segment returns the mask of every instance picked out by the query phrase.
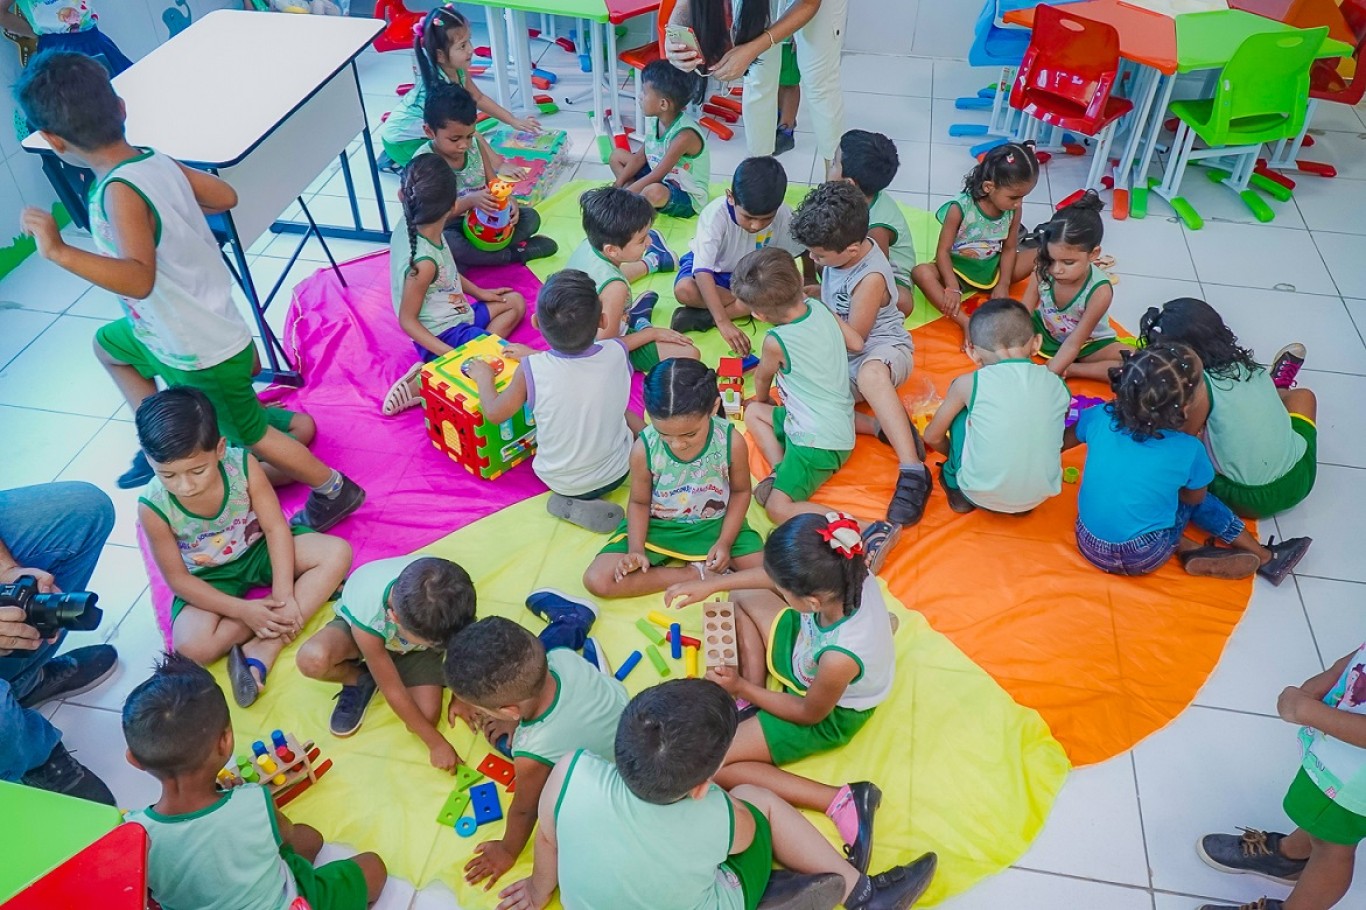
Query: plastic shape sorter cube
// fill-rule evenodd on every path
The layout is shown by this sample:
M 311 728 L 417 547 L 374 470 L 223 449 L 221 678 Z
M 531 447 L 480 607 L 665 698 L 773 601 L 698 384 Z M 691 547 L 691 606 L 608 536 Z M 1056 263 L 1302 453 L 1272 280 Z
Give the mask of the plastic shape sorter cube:
M 535 446 L 535 426 L 528 407 L 524 407 L 502 424 L 488 424 L 481 409 L 477 385 L 461 370 L 467 359 L 483 359 L 494 368 L 496 389 L 502 392 L 520 367 L 516 360 L 503 356 L 503 340 L 496 336 L 486 335 L 466 343 L 424 366 L 421 375 L 421 388 L 427 433 L 433 444 L 472 474 L 487 480 L 495 479 L 533 454 Z
M 707 667 L 738 667 L 738 647 L 735 624 L 733 603 L 726 600 L 703 604 L 703 653 Z

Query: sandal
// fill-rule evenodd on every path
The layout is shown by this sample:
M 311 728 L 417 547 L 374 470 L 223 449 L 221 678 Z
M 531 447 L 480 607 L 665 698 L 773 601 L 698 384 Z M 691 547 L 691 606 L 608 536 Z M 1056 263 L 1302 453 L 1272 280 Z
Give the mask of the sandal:
M 393 416 L 401 412 L 421 404 L 422 400 L 420 392 L 414 393 L 410 387 L 411 380 L 420 373 L 424 364 L 420 362 L 415 364 L 398 380 L 391 386 L 383 401 L 381 409 L 384 416 Z
M 888 521 L 878 521 L 871 523 L 862 534 L 867 565 L 870 574 L 877 574 L 901 535 L 901 527 Z
M 228 674 L 236 703 L 242 708 L 248 708 L 256 701 L 265 683 L 268 671 L 264 663 L 256 658 L 246 657 L 240 645 L 235 645 L 228 651 Z M 259 682 L 252 672 L 253 668 L 259 673 Z
M 776 477 L 776 473 L 771 473 L 758 482 L 754 487 L 752 492 L 754 500 L 758 502 L 761 507 L 766 507 L 768 501 L 773 491 Z

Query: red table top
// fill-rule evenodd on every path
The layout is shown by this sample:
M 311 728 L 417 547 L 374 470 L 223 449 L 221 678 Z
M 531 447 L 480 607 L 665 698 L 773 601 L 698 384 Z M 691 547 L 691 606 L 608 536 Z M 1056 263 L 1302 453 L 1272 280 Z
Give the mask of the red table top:
M 1177 46 L 1174 20 L 1169 16 L 1127 3 L 1122 0 L 1082 0 L 1066 4 L 1065 12 L 1113 26 L 1119 34 L 1121 56 L 1126 59 L 1152 67 L 1167 75 L 1175 73 L 1177 69 Z M 1007 23 L 1032 27 L 1034 18 L 1034 8 L 1009 11 L 1003 18 Z M 1254 0 L 1254 2 L 1279 2 L 1279 0 Z

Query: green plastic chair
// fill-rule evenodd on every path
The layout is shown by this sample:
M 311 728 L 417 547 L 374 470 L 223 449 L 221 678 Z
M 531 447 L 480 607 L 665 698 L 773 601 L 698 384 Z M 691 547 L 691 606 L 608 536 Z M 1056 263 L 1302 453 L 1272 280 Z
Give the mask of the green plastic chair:
M 1212 99 L 1173 102 L 1168 109 L 1180 122 L 1170 150 L 1162 183 L 1153 190 L 1167 199 L 1188 227 L 1199 230 L 1204 221 L 1179 191 L 1187 166 L 1196 159 L 1220 159 L 1208 175 L 1236 191 L 1258 220 L 1266 223 L 1275 217 L 1269 205 L 1249 187 L 1256 186 L 1284 201 L 1290 197 L 1287 189 L 1253 173 L 1261 146 L 1298 135 L 1305 122 L 1309 100 L 1310 68 L 1327 34 L 1327 27 L 1252 35 L 1238 47 L 1220 76 Z M 1197 137 L 1203 142 L 1203 148 L 1194 148 Z

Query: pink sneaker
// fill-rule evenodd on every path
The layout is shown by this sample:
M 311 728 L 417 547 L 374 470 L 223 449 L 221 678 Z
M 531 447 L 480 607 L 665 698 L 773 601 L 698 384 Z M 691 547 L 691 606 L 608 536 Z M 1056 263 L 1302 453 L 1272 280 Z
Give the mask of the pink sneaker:
M 1283 347 L 1277 354 L 1270 369 L 1270 373 L 1274 384 L 1278 389 L 1289 389 L 1294 386 L 1297 375 L 1305 360 L 1307 352 L 1305 346 L 1299 343 L 1292 343 Z

